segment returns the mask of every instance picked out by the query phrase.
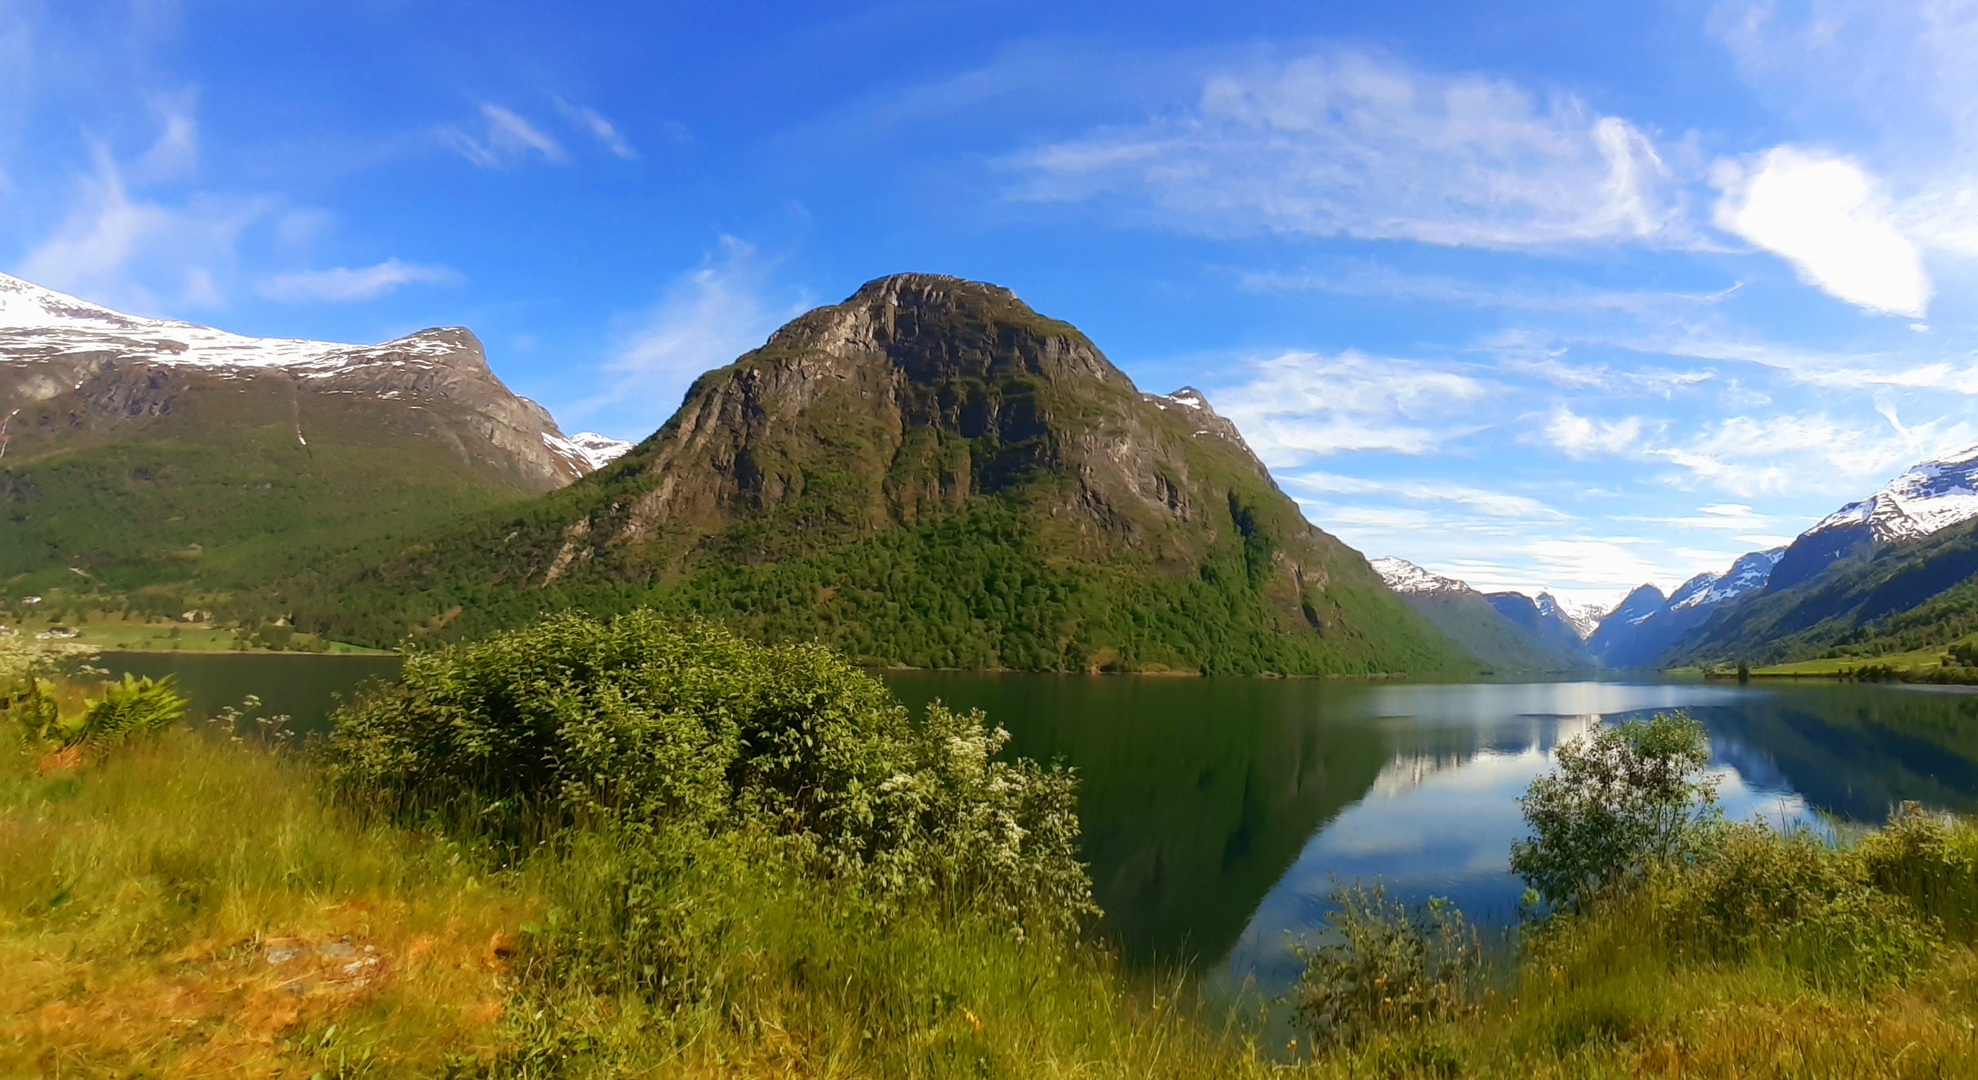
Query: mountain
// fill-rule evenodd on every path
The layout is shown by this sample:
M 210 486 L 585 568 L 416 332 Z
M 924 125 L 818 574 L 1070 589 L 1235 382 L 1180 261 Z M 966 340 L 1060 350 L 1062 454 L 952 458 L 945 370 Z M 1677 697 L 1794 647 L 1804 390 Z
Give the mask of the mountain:
M 1870 497 L 1850 503 L 1811 527 L 1786 548 L 1765 589 L 1730 605 L 1670 647 L 1669 660 L 1682 663 L 1779 662 L 1822 656 L 1870 656 L 1943 645 L 1978 628 L 1978 537 L 1978 445 L 1915 465 Z
M 1074 326 L 1038 314 L 1002 287 L 935 275 L 905 274 L 873 280 L 844 302 L 804 313 L 731 365 L 701 375 L 667 424 L 619 460 L 563 490 L 436 536 L 354 577 L 294 581 L 284 592 L 300 623 L 354 638 L 395 641 L 412 628 L 441 638 L 511 624 L 571 603 L 604 612 L 641 604 L 705 614 L 766 640 L 823 639 L 866 663 L 940 667 L 1323 673 L 1474 671 L 1472 662 L 1383 586 L 1362 556 L 1307 522 L 1228 422 L 1199 393 L 1143 394 Z
M 1530 599 L 1516 593 L 1482 594 L 1463 581 L 1434 574 L 1400 558 L 1386 557 L 1373 560 L 1371 565 L 1393 591 L 1491 671 L 1498 673 L 1561 673 L 1592 666 L 1571 629 L 1563 640 L 1548 632 L 1548 624 Z M 1517 600 L 1531 613 L 1528 619 L 1520 619 Z
M 1726 572 L 1703 572 L 1685 582 L 1665 598 L 1656 587 L 1648 584 L 1637 589 L 1600 623 L 1588 641 L 1588 648 L 1609 668 L 1643 668 L 1660 666 L 1665 653 L 1678 641 L 1716 616 L 1724 605 L 1766 589 L 1787 548 L 1776 548 L 1740 556 Z
M 1878 545 L 1925 537 L 1978 516 L 1978 444 L 1912 467 L 1872 496 L 1846 505 L 1801 534 L 1787 549 L 1771 579 L 1771 588 L 1778 592 L 1809 580 L 1835 562 Z
M 562 487 L 626 448 L 589 432 L 566 438 L 544 408 L 509 391 L 488 367 L 481 343 L 465 328 L 430 329 L 374 346 L 245 337 L 190 323 L 135 317 L 0 274 L 0 581 L 19 588 L 165 589 L 157 602 L 177 614 L 180 592 L 225 591 L 431 528 L 442 521 Z
M 1577 664 L 1591 664 L 1592 658 L 1586 649 L 1585 640 L 1590 629 L 1584 617 L 1569 615 L 1566 608 L 1548 592 L 1540 594 L 1535 600 L 1517 592 L 1487 593 L 1486 600 L 1501 614 L 1563 656 L 1571 657 Z

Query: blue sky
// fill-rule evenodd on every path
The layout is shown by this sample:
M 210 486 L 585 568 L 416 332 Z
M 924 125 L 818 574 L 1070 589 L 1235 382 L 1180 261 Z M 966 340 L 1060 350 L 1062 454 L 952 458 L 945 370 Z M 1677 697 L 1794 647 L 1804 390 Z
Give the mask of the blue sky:
M 1314 521 L 1371 555 L 1395 554 L 1479 585 L 1604 599 L 1645 580 L 1665 586 L 1790 536 L 1918 460 L 1977 440 L 1978 3 L 1257 3 L 655 4 L 0 0 L 0 269 L 109 305 L 257 334 L 374 342 L 429 325 L 467 324 L 483 337 L 496 372 L 576 429 L 640 438 L 670 415 L 691 376 L 759 343 L 783 319 L 888 272 L 921 269 L 993 280 L 1083 329 L 1146 390 L 1196 385 L 1233 419 Z

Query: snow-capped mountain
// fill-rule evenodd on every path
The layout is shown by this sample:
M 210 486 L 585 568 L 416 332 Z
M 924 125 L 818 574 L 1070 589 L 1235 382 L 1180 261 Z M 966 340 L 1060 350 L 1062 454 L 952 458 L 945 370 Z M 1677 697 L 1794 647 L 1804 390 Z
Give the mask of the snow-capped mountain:
M 1847 505 L 1809 529 L 1809 533 L 1835 528 L 1867 524 L 1876 543 L 1926 536 L 1955 524 L 1978 517 L 1978 444 L 1913 466 L 1871 497 Z
M 1848 504 L 1802 533 L 1788 548 L 1770 578 L 1770 587 L 1776 591 L 1807 581 L 1837 561 L 1878 544 L 1924 537 L 1978 517 L 1978 444 L 1915 465 L 1870 497 Z
M 1185 386 L 1167 395 L 1143 393 L 1143 398 L 1164 411 L 1177 408 L 1191 418 L 1194 436 L 1213 436 L 1234 443 L 1247 453 L 1251 452 L 1234 423 L 1214 410 L 1201 392 L 1192 386 Z
M 546 490 L 572 481 L 622 453 L 620 442 L 589 433 L 566 437 L 541 405 L 512 393 L 488 368 L 481 342 L 466 328 L 433 328 L 374 346 L 296 339 L 251 337 L 186 322 L 130 315 L 0 273 L 0 414 L 10 429 L 0 438 L 15 445 L 35 434 L 31 413 L 60 406 L 70 428 L 124 428 L 135 419 L 169 412 L 173 397 L 216 382 L 239 386 L 272 379 L 288 389 L 275 393 L 270 385 L 253 394 L 297 402 L 320 394 L 399 402 L 404 410 L 445 416 L 433 443 L 513 473 L 527 489 Z M 306 417 L 295 411 L 295 438 L 308 445 Z
M 1468 584 L 1457 579 L 1436 575 L 1417 565 L 1397 557 L 1384 557 L 1371 560 L 1370 564 L 1392 591 L 1402 594 L 1422 594 L 1448 592 L 1475 592 Z
M 1652 583 L 1636 589 L 1602 620 L 1588 640 L 1589 649 L 1609 667 L 1625 668 L 1655 666 L 1665 651 L 1685 634 L 1706 622 L 1721 605 L 1764 589 L 1786 551 L 1785 547 L 1741 555 L 1726 572 L 1705 572 L 1690 578 L 1666 597 Z
M 598 433 L 585 431 L 577 433 L 566 438 L 544 434 L 545 444 L 560 453 L 584 462 L 592 472 L 599 469 L 627 453 L 634 446 L 632 442 L 610 438 Z
M 1669 605 L 1672 609 L 1716 605 L 1763 589 L 1769 582 L 1772 572 L 1787 551 L 1784 546 L 1763 551 L 1749 553 L 1741 557 L 1723 574 L 1705 573 L 1691 579 L 1670 596 Z
M 1386 557 L 1370 560 L 1370 565 L 1395 593 L 1493 672 L 1560 673 L 1582 671 L 1592 666 L 1582 647 L 1581 637 L 1560 614 L 1558 603 L 1545 594 L 1540 605 L 1518 592 L 1483 594 L 1464 581 L 1433 573 L 1402 558 Z
M 1598 625 L 1605 611 L 1592 605 L 1581 604 L 1559 598 L 1548 592 L 1543 592 L 1536 598 L 1536 606 L 1542 618 L 1559 620 L 1572 629 L 1583 642 Z

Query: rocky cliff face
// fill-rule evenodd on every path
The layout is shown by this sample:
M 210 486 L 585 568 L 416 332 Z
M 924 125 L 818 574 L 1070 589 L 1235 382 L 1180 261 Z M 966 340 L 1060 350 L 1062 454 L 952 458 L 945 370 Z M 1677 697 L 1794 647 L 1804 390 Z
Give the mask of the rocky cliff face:
M 901 274 L 872 281 L 844 302 L 801 315 L 752 352 L 696 381 L 675 417 L 621 460 L 483 536 L 451 538 L 383 576 L 432 591 L 431 605 L 478 589 L 527 587 L 668 602 L 787 625 L 790 636 L 872 633 L 879 622 L 929 620 L 951 629 L 967 621 L 992 640 L 1061 603 L 1059 623 L 1025 627 L 1021 643 L 994 646 L 992 666 L 1083 666 L 1092 657 L 1160 654 L 1165 665 L 1196 663 L 1174 635 L 1212 637 L 1218 620 L 1243 624 L 1247 655 L 1282 654 L 1288 643 L 1324 641 L 1301 660 L 1257 661 L 1275 671 L 1298 666 L 1384 671 L 1464 662 L 1386 589 L 1362 557 L 1307 522 L 1230 425 L 1195 391 L 1145 395 L 1073 326 L 1038 314 L 1002 287 L 936 275 Z M 928 565 L 958 558 L 957 573 L 993 576 L 942 585 Z M 924 587 L 951 593 L 926 599 L 945 613 L 921 612 L 900 590 Z M 899 658 L 897 644 L 853 649 L 873 661 Z M 973 589 L 986 593 L 965 615 L 951 600 Z M 1214 597 L 1221 610 L 1187 614 L 1198 597 Z M 885 610 L 831 615 L 867 601 Z M 997 591 L 1033 589 L 1031 602 Z

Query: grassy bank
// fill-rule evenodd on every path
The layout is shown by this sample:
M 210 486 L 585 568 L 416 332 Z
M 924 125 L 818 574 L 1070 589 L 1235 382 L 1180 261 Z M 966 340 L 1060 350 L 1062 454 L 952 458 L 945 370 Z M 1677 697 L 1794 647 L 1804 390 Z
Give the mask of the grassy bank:
M 1187 982 L 1137 974 L 1059 920 L 1082 906 L 1046 819 L 1066 791 L 1046 772 L 990 768 L 980 726 L 932 714 L 910 731 L 862 678 L 818 651 L 762 651 L 719 637 L 659 639 L 580 626 L 413 664 L 406 685 L 347 714 L 343 754 L 325 760 L 230 739 L 213 725 L 55 749 L 10 738 L 0 753 L 0 1076 L 1080 1077 L 1978 1077 L 1978 831 L 1914 813 L 1842 850 L 1753 828 L 1719 828 L 1677 860 L 1645 863 L 1531 930 L 1520 953 L 1482 963 L 1463 937 L 1382 909 L 1318 951 L 1294 999 L 1269 1005 L 1280 1017 L 1298 1009 L 1299 1046 L 1255 1046 L 1256 1008 L 1233 1015 L 1199 1002 Z M 585 765 L 541 789 L 494 785 L 436 800 L 430 785 L 484 765 L 497 711 L 451 711 L 514 690 L 565 710 L 561 759 Z M 641 738 L 648 756 L 691 747 L 656 779 L 587 780 L 626 762 L 611 748 Z M 807 776 L 799 803 L 776 802 L 790 769 Z M 565 686 L 554 675 L 581 661 L 593 672 Z M 812 718 L 791 728 L 760 725 L 791 714 Z

